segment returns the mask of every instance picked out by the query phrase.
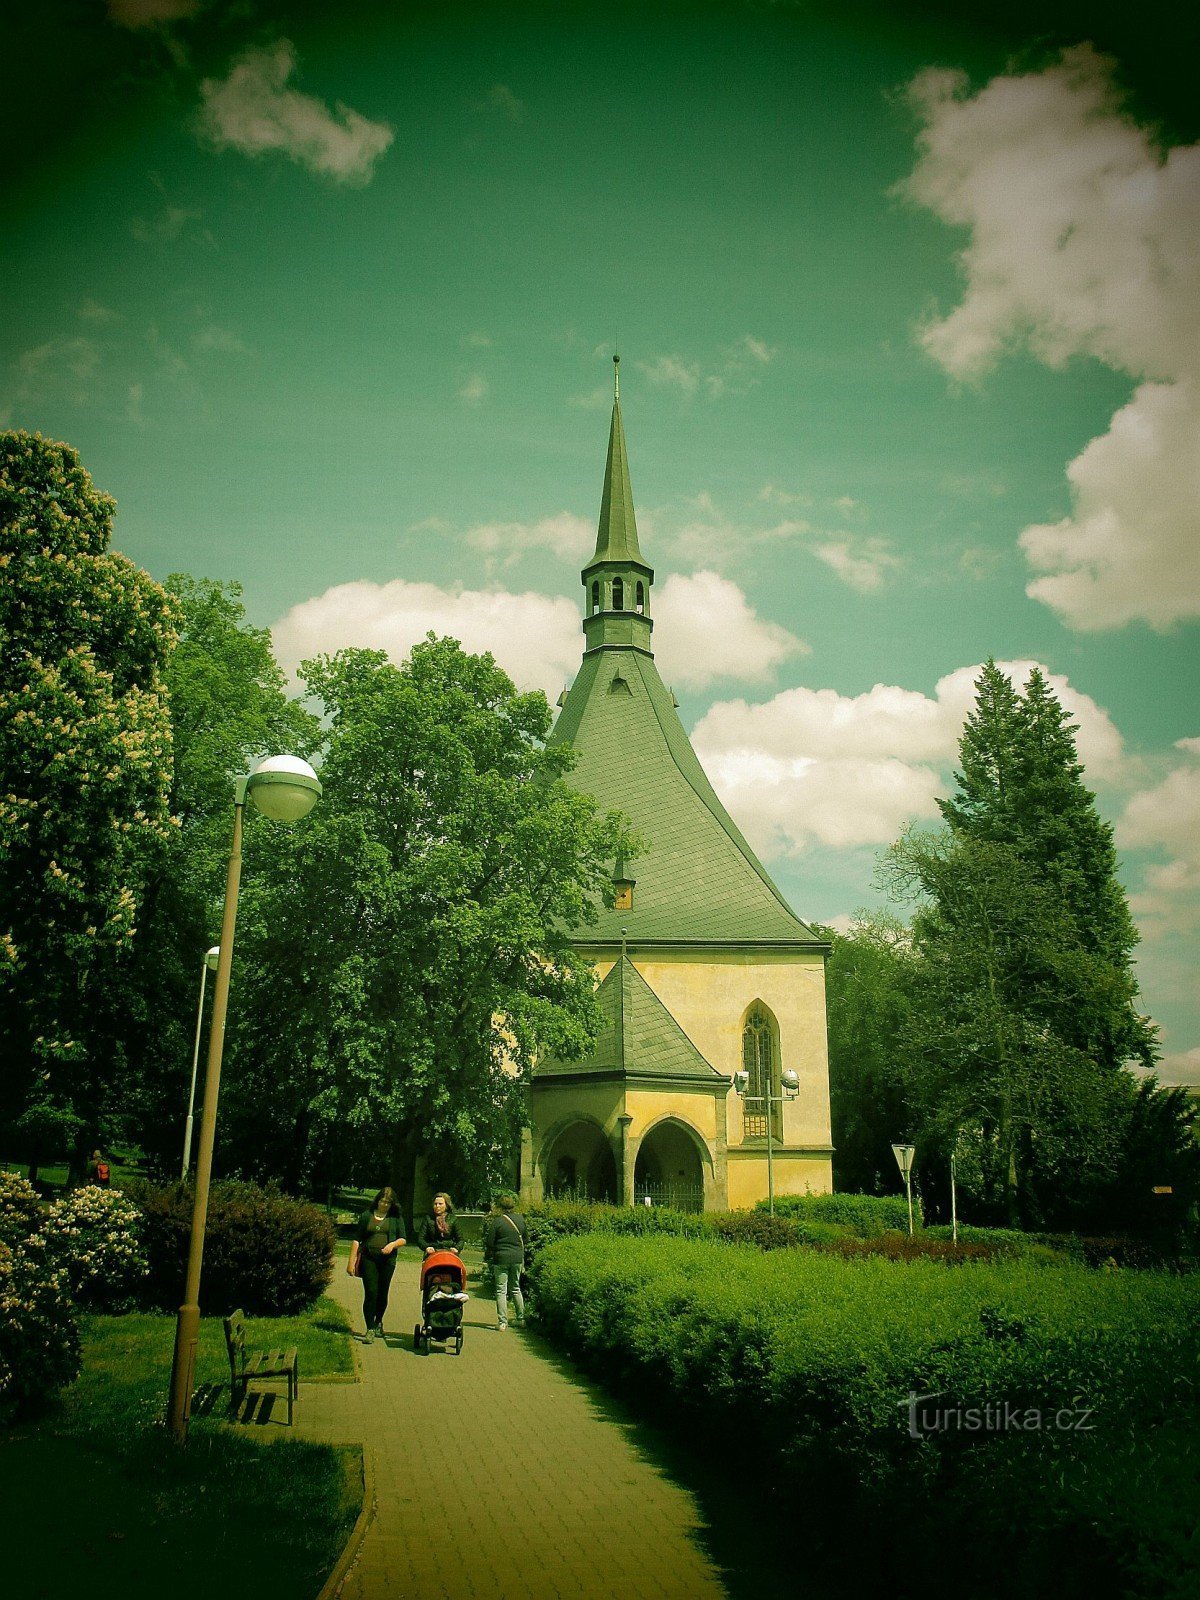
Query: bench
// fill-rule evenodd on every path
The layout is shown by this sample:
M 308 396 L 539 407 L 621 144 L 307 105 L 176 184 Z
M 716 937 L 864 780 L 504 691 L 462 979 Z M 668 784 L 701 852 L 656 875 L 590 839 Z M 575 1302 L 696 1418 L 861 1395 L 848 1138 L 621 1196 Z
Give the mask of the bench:
M 235 1408 L 244 1400 L 251 1382 L 268 1381 L 286 1378 L 288 1387 L 288 1423 L 293 1423 L 294 1402 L 298 1392 L 298 1353 L 295 1349 L 247 1352 L 244 1314 L 239 1308 L 224 1319 L 224 1328 L 231 1375 L 231 1409 Z

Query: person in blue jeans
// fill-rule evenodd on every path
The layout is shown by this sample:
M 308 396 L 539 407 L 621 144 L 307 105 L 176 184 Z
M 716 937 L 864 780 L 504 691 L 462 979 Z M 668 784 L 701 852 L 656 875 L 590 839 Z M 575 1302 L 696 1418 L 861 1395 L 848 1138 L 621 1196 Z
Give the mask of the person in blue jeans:
M 517 1209 L 516 1195 L 504 1193 L 497 1198 L 484 1225 L 482 1242 L 485 1261 L 491 1264 L 494 1276 L 497 1312 L 497 1331 L 505 1331 L 508 1326 L 508 1299 L 511 1292 L 517 1326 L 524 1325 L 525 1307 L 520 1285 L 520 1276 L 524 1261 L 528 1238 L 525 1219 Z

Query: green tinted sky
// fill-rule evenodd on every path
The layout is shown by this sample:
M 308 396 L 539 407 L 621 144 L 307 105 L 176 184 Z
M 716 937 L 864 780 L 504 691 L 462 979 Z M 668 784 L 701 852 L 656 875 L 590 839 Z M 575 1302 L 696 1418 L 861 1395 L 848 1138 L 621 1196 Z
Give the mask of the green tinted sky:
M 0 420 L 69 440 L 119 503 L 117 544 L 160 577 L 177 568 L 242 580 L 254 620 L 273 626 L 284 659 L 355 642 L 405 649 L 429 626 L 495 651 L 517 678 L 557 692 L 578 661 L 577 586 L 599 503 L 615 338 L 643 549 L 656 566 L 657 653 L 716 782 L 803 916 L 834 919 L 871 900 L 874 851 L 944 790 L 970 668 L 986 656 L 1042 663 L 1074 691 L 1089 774 L 1119 835 L 1141 923 L 1145 1000 L 1166 1027 L 1173 1075 L 1196 1075 L 1200 1020 L 1192 995 L 1200 800 L 1195 699 L 1197 326 L 1184 236 L 1197 236 L 1196 151 L 1161 152 L 1196 140 L 1186 74 L 1195 32 L 1143 8 L 1134 20 L 1089 9 L 921 9 L 748 4 L 713 6 L 191 5 L 185 0 L 47 5 L 11 30 L 0 97 L 10 159 L 1 254 Z M 1090 573 L 1060 604 L 1032 597 L 1022 530 L 1066 520 L 1092 550 Z M 971 296 L 991 324 L 990 359 L 970 361 L 960 329 L 928 349 L 920 335 Z M 966 82 L 916 108 L 906 88 L 929 67 L 962 69 Z M 1069 483 L 1066 469 L 1132 403 L 1120 436 Z M 1087 40 L 1116 60 L 1061 66 L 1059 50 Z

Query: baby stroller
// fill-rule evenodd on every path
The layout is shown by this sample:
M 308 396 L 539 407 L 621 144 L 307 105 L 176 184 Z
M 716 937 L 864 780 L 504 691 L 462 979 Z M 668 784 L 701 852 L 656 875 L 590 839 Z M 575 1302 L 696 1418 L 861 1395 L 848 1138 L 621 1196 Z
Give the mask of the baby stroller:
M 414 1327 L 413 1342 L 414 1351 L 428 1353 L 432 1341 L 444 1346 L 453 1340 L 455 1356 L 461 1353 L 464 1337 L 462 1325 L 463 1307 L 468 1297 L 466 1291 L 466 1268 L 458 1255 L 451 1251 L 441 1249 L 426 1257 L 421 1266 L 421 1321 Z

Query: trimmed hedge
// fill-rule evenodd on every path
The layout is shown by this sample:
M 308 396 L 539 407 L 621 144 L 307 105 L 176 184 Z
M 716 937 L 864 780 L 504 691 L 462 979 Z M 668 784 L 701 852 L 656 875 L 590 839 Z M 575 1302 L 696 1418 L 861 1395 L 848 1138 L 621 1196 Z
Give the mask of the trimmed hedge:
M 837 1224 L 850 1229 L 860 1238 L 875 1238 L 890 1230 L 900 1230 L 907 1234 L 908 1226 L 907 1200 L 902 1196 L 877 1196 L 853 1193 L 779 1195 L 775 1201 L 775 1215 L 809 1223 Z M 919 1205 L 914 1197 L 914 1225 L 919 1230 L 922 1224 Z M 768 1201 L 758 1201 L 757 1211 L 768 1211 Z
M 1163 1274 L 1107 1274 L 1007 1260 L 949 1273 L 926 1261 L 842 1260 L 812 1250 L 772 1254 L 692 1240 L 620 1240 L 600 1235 L 560 1239 L 542 1250 L 536 1268 L 538 1320 L 549 1334 L 602 1373 L 628 1380 L 759 1455 L 769 1455 L 783 1505 L 805 1505 L 806 1526 L 824 1531 L 839 1560 L 865 1560 L 861 1529 L 869 1521 L 877 1543 L 904 1555 L 909 1588 L 936 1595 L 999 1592 L 1056 1597 L 1101 1593 L 1178 1596 L 1200 1592 L 1200 1548 L 1191 1533 L 1200 1468 L 1195 1447 L 1200 1411 L 1200 1280 Z M 910 1437 L 910 1396 L 929 1396 L 952 1424 Z M 971 1429 L 963 1417 L 989 1407 L 1046 1424 Z M 1157 1485 L 1153 1517 L 1127 1489 L 1130 1481 Z
M 323 1209 L 251 1183 L 227 1181 L 211 1186 L 206 1230 L 201 1295 L 203 1312 L 224 1315 L 238 1306 L 251 1316 L 293 1315 L 312 1305 L 330 1282 L 336 1234 Z M 192 1188 L 137 1185 L 127 1190 L 144 1215 L 143 1241 L 150 1263 L 143 1293 L 146 1305 L 168 1310 L 178 1307 L 184 1288 L 193 1199 Z

